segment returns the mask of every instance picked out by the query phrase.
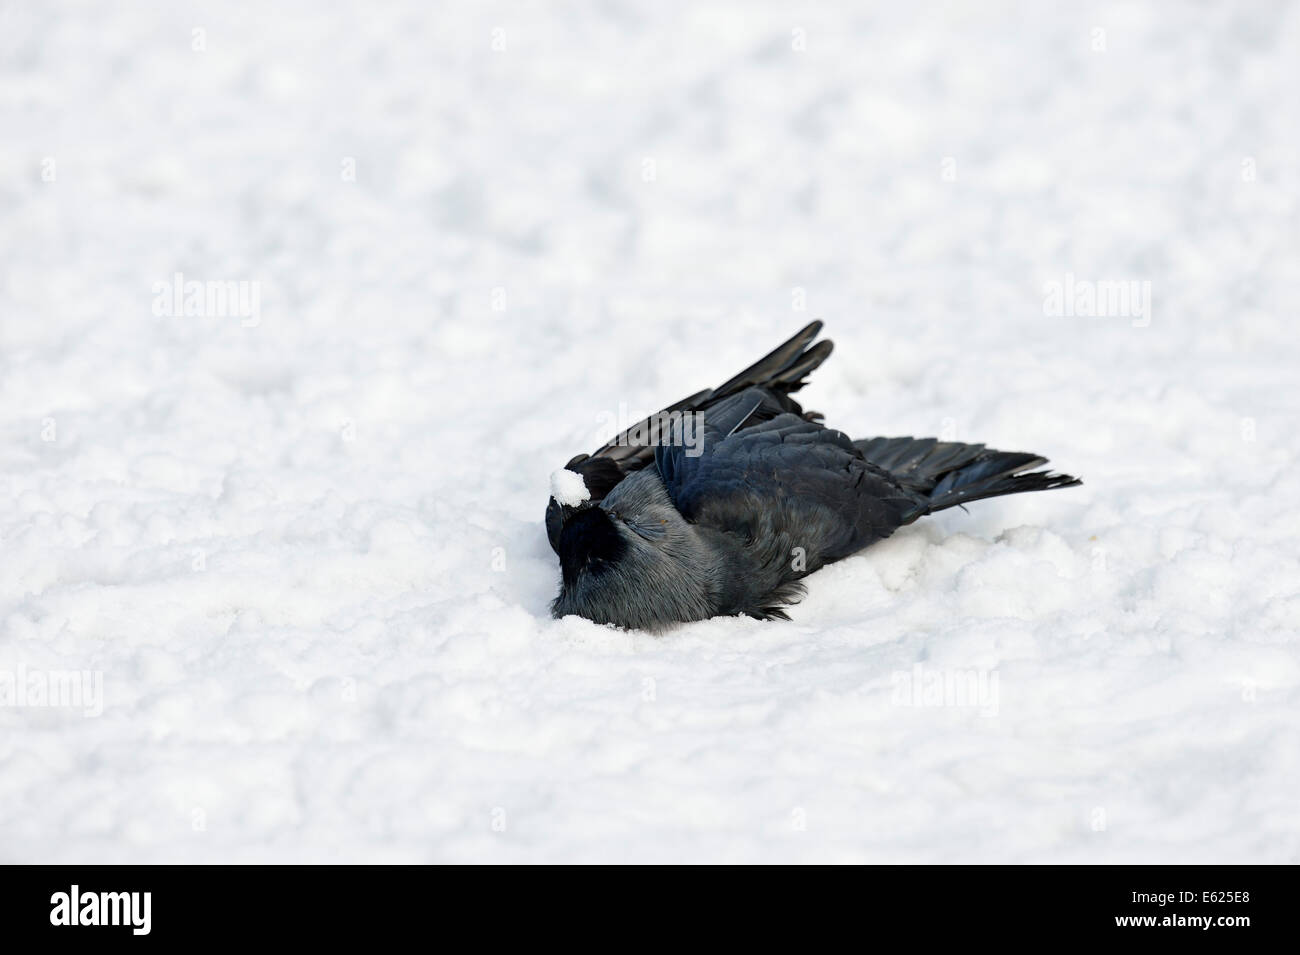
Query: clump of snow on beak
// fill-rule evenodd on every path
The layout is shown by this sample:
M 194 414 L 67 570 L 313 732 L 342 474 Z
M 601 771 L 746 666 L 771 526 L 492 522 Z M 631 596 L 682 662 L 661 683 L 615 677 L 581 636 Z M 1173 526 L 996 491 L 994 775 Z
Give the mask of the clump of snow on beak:
M 584 502 L 590 500 L 591 496 L 582 475 L 565 467 L 552 473 L 550 479 L 551 495 L 559 503 L 566 506 L 575 507 Z

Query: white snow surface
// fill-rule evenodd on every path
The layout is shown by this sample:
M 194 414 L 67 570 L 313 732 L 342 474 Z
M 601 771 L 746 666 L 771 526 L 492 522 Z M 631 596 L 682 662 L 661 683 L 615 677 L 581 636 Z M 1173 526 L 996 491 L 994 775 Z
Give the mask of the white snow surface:
M 0 720 L 0 860 L 15 862 L 451 861 L 1300 862 L 1300 472 L 1298 8 L 1294 3 L 519 4 L 19 2 L 0 11 L 0 677 L 99 674 L 103 713 L 6 697 Z M 837 349 L 801 396 L 850 435 L 929 434 L 1042 453 L 1084 487 L 982 502 L 940 514 L 814 576 L 790 623 L 718 618 L 653 637 L 547 615 L 559 575 L 542 523 L 550 472 L 641 415 L 727 377 L 817 316 Z M 1150 320 L 1049 314 L 1045 282 L 1149 281 Z M 256 283 L 257 306 L 200 316 L 159 300 L 177 272 L 187 281 Z

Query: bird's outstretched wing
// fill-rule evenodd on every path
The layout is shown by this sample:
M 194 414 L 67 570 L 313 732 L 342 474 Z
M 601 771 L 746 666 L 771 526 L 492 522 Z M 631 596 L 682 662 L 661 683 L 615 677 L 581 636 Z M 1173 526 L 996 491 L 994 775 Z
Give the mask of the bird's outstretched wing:
M 925 499 L 904 486 L 888 472 L 868 461 L 845 434 L 783 410 L 766 389 L 750 388 L 720 403 L 705 414 L 703 452 L 693 457 L 684 442 L 667 442 L 656 449 L 656 463 L 674 504 L 688 521 L 736 536 L 743 545 L 761 547 L 764 567 L 790 563 L 795 572 L 784 577 L 792 580 L 887 536 L 914 516 Z
M 834 346 L 829 339 L 813 343 L 822 328 L 822 321 L 814 321 L 781 345 L 744 370 L 716 388 L 702 390 L 675 403 L 622 433 L 592 454 L 577 454 L 564 468 L 581 476 L 590 503 L 597 503 L 628 474 L 645 467 L 655 460 L 655 449 L 666 442 L 665 422 L 680 419 L 683 414 L 709 416 L 723 402 L 754 386 L 763 388 L 784 412 L 814 420 L 822 417 L 817 412 L 806 412 L 790 395 L 804 386 L 807 376 L 829 356 Z M 558 553 L 559 534 L 565 519 L 579 509 L 557 501 L 553 495 L 548 502 L 546 525 L 551 546 Z

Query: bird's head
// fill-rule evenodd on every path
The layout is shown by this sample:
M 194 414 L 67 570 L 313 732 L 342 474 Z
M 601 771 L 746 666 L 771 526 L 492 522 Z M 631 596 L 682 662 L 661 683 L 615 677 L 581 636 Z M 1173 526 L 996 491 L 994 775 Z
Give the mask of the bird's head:
M 693 528 L 681 516 L 669 500 L 656 473 L 648 470 L 631 476 L 599 504 L 585 503 L 568 513 L 560 530 L 558 551 L 562 570 L 561 591 L 550 607 L 555 617 L 576 614 L 599 623 L 609 623 L 633 629 L 660 630 L 676 622 L 699 619 L 712 615 L 709 593 L 710 562 Z

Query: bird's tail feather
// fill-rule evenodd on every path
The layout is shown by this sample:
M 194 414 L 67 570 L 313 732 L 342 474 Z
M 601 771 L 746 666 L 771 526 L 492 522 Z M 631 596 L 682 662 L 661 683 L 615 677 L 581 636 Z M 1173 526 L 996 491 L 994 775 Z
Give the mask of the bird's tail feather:
M 1033 453 L 1000 451 L 977 445 L 907 437 L 869 439 L 853 443 L 868 461 L 889 472 L 905 487 L 915 492 L 922 501 L 909 519 L 913 520 L 928 513 L 990 497 L 1079 485 L 1082 481 L 1069 475 L 1029 470 L 1046 463 L 1046 459 Z

